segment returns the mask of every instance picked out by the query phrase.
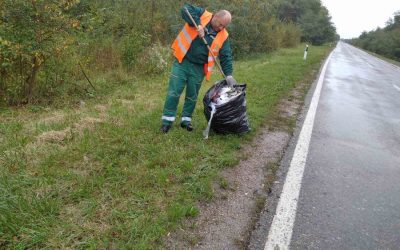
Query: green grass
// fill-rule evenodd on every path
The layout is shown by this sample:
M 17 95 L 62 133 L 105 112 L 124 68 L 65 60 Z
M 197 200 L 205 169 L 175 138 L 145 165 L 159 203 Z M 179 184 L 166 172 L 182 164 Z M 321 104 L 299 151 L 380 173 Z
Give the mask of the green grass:
M 211 134 L 208 140 L 203 140 L 202 131 L 207 125 L 203 113 L 202 98 L 205 92 L 219 76 L 202 86 L 193 122 L 196 129 L 192 134 L 180 129 L 177 123 L 167 135 L 159 133 L 161 112 L 166 92 L 168 75 L 155 78 L 139 79 L 117 86 L 114 82 L 107 94 L 87 100 L 84 107 L 59 109 L 30 107 L 4 109 L 0 110 L 0 223 L 0 248 L 22 249 L 27 248 L 118 248 L 153 249 L 163 246 L 162 238 L 169 232 L 177 228 L 184 218 L 196 216 L 199 212 L 196 204 L 200 201 L 207 202 L 213 198 L 212 182 L 219 180 L 222 188 L 229 186 L 218 175 L 219 170 L 236 165 L 240 158 L 240 148 L 255 136 L 262 125 L 274 118 L 277 102 L 282 98 L 300 81 L 310 76 L 310 72 L 319 68 L 321 60 L 327 56 L 328 47 L 314 47 L 310 49 L 307 62 L 302 60 L 303 44 L 296 48 L 280 50 L 268 55 L 257 55 L 254 59 L 236 62 L 234 66 L 236 79 L 247 84 L 247 105 L 252 131 L 244 136 Z M 53 131 L 61 131 L 55 138 Z
M 358 48 L 358 49 L 362 50 L 367 53 L 375 57 L 381 58 L 380 59 L 397 66 L 400 67 L 400 61 L 397 61 L 393 59 L 385 57 L 384 55 L 381 55 L 371 51 L 369 51 L 360 47 L 354 45 L 349 43 L 351 45 Z

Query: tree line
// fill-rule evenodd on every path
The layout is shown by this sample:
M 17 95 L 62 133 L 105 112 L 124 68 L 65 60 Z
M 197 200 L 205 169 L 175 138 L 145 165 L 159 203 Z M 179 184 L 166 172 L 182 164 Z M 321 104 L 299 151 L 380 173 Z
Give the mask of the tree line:
M 151 1 L 129 0 L 2 0 L 0 4 L 0 105 L 16 105 L 28 103 L 49 102 L 60 95 L 81 93 L 86 94 L 91 90 L 82 86 L 82 82 L 89 80 L 87 76 L 109 75 L 106 81 L 117 81 L 121 76 L 154 75 L 168 71 L 171 58 L 169 46 L 183 25 L 180 9 L 186 1 L 178 0 Z M 191 3 L 211 10 L 226 9 L 232 12 L 233 21 L 229 28 L 233 52 L 236 59 L 253 53 L 270 52 L 279 48 L 296 46 L 300 42 L 307 42 L 318 45 L 338 39 L 335 28 L 331 21 L 328 10 L 321 4 L 320 0 L 198 0 Z
M 368 32 L 364 31 L 358 38 L 350 39 L 349 42 L 354 45 L 373 52 L 395 60 L 400 61 L 400 10 L 394 13 L 393 18 L 389 18 L 384 28 L 378 28 L 374 30 Z

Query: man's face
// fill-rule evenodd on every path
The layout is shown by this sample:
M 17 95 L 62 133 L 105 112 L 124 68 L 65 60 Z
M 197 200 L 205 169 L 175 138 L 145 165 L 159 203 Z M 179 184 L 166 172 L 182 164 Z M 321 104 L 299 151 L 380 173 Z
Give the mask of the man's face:
M 225 28 L 225 27 L 229 25 L 230 21 L 230 18 L 226 17 L 222 17 L 224 18 L 214 16 L 211 22 L 212 28 L 213 26 L 214 31 L 218 32 Z

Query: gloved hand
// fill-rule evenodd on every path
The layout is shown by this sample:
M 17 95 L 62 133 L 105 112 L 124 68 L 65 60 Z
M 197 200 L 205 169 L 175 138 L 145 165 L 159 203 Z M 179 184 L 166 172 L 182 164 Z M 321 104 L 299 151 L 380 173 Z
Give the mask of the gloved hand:
M 202 38 L 205 36 L 205 29 L 202 25 L 198 25 L 198 31 L 197 29 L 199 37 Z
M 232 86 L 237 85 L 237 81 L 234 79 L 232 75 L 230 75 L 226 77 L 226 81 L 229 87 L 234 87 Z

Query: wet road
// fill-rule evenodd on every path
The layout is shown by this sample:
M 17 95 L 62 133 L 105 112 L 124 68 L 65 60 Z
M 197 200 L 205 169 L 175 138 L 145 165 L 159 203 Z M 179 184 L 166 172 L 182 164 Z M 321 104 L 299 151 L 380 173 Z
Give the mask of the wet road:
M 306 156 L 299 197 L 291 199 L 296 201 L 298 207 L 294 211 L 295 219 L 288 233 L 277 233 L 279 239 L 290 239 L 280 247 L 286 248 L 288 243 L 291 249 L 400 249 L 400 68 L 372 56 L 347 44 L 340 42 L 332 54 L 326 68 L 311 135 Z M 280 193 L 283 184 L 276 184 L 277 200 L 270 200 L 249 245 L 251 249 L 274 249 L 273 245 L 265 244 L 269 229 L 275 214 L 276 202 L 285 195 Z M 291 155 L 296 155 L 293 144 L 284 158 L 282 168 L 289 168 Z M 284 217 L 283 223 L 290 225 Z M 279 180 L 285 182 L 283 175 Z
M 297 211 L 290 249 L 400 249 L 400 69 L 388 64 L 346 44 L 340 43 L 334 52 L 328 65 L 315 120 Z
M 316 115 L 304 173 L 290 247 L 292 249 L 400 249 L 400 68 L 396 67 L 344 43 L 339 43 L 328 65 Z

